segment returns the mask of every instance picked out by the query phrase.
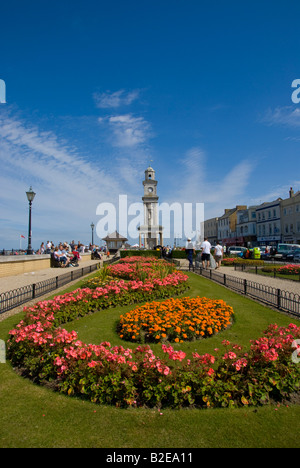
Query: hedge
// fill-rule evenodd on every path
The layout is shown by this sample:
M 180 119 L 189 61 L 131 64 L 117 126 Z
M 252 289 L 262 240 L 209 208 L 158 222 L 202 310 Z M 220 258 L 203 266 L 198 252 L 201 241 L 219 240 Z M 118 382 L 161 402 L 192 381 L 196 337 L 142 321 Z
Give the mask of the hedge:
M 120 254 L 121 258 L 136 256 L 148 257 L 151 256 L 159 258 L 161 257 L 161 252 L 157 250 L 120 250 Z

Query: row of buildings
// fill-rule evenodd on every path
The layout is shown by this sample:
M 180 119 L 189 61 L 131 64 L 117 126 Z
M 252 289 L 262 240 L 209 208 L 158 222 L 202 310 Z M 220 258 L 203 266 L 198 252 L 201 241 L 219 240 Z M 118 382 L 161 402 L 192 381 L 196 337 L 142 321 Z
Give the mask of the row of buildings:
M 289 243 L 300 244 L 300 191 L 295 192 L 290 187 L 289 197 L 285 199 L 279 198 L 271 202 L 266 202 L 256 206 L 237 205 L 234 209 L 226 209 L 223 215 L 219 217 L 209 219 L 204 222 L 204 234 L 213 246 L 218 239 L 224 245 L 228 246 L 233 245 L 250 247 L 267 245 L 276 247 L 278 243 Z

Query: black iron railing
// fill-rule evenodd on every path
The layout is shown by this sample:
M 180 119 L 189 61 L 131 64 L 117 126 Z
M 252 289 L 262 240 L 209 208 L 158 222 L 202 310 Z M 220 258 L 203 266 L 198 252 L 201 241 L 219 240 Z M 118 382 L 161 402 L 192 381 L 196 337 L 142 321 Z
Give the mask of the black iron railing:
M 221 273 L 211 269 L 204 269 L 201 267 L 194 267 L 192 271 L 200 275 L 210 279 L 239 293 L 252 298 L 279 310 L 286 312 L 300 318 L 300 296 L 295 293 L 265 285 L 245 279 L 239 278 L 223 273 Z M 180 268 L 183 270 L 189 270 L 189 268 Z
M 0 293 L 0 314 L 1 314 L 18 306 L 42 296 L 63 286 L 71 282 L 96 270 L 100 262 L 95 262 L 95 264 L 80 268 L 73 268 L 68 272 L 43 281 L 25 286 L 6 292 Z
M 254 274 L 261 274 L 261 271 L 263 267 L 258 266 L 254 266 L 242 264 L 235 264 L 234 266 L 234 270 L 237 271 L 245 271 Z M 287 278 L 285 277 L 277 271 L 277 268 L 272 268 L 269 273 L 268 277 L 278 278 L 283 280 L 292 281 L 300 281 L 300 273 L 294 274 L 293 274 L 291 278 Z M 281 263 L 280 266 L 286 265 L 285 263 Z

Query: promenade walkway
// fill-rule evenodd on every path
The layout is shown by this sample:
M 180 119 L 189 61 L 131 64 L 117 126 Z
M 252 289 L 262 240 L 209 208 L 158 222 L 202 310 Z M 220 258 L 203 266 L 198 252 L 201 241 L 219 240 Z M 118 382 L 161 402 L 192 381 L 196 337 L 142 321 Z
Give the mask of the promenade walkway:
M 79 267 L 55 268 L 49 268 L 30 272 L 12 276 L 0 277 L 0 294 L 16 289 L 31 285 L 33 284 L 60 276 L 70 272 L 70 271 L 88 267 L 98 262 L 97 260 L 87 260 L 89 261 L 79 262 Z M 17 314 L 22 311 L 24 307 L 29 307 L 39 301 L 44 300 L 52 294 L 59 295 L 61 291 L 74 284 L 80 280 L 78 278 L 73 281 L 69 282 L 61 287 L 54 290 L 55 291 L 44 293 L 46 294 L 0 314 L 0 321 L 4 320 L 8 317 Z M 101 260 L 99 264 L 103 265 L 103 260 Z
M 258 275 L 244 271 L 235 271 L 233 267 L 226 267 L 222 266 L 215 271 L 220 273 L 243 279 L 268 286 L 297 294 L 300 296 L 300 281 L 294 281 L 286 279 L 282 279 Z M 188 268 L 188 260 L 180 260 L 180 266 Z
M 73 269 L 77 269 L 78 267 L 69 267 L 65 268 L 50 268 L 39 270 L 34 271 L 17 275 L 4 277 L 0 277 L 0 293 L 6 292 L 15 289 L 28 285 L 49 279 L 65 274 Z M 79 269 L 80 268 L 89 266 L 94 264 L 98 261 L 92 260 L 88 260 L 90 261 L 79 262 Z

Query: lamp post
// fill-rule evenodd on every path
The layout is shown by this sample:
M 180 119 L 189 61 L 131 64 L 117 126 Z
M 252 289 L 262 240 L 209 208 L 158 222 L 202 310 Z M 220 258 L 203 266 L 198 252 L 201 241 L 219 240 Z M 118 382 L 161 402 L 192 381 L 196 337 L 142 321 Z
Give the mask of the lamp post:
M 92 245 L 94 245 L 94 228 L 95 226 L 93 222 L 91 223 L 92 235 Z
M 30 188 L 26 193 L 29 204 L 29 217 L 28 236 L 28 241 L 27 254 L 30 255 L 34 252 L 33 251 L 31 244 L 31 210 L 32 202 L 36 194 L 37 193 L 33 192 L 31 185 Z

